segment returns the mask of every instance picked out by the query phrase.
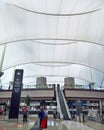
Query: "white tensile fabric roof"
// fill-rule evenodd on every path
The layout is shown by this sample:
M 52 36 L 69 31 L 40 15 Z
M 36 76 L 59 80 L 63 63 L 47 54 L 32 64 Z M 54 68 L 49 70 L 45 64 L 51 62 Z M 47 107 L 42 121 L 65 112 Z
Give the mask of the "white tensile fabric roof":
M 77 84 L 89 84 L 89 82 L 95 82 L 95 84 L 99 86 L 103 85 L 104 75 L 104 0 L 0 0 L 0 71 L 4 72 L 4 74 L 1 78 L 1 82 L 3 86 L 7 85 L 11 81 L 13 81 L 14 71 L 16 69 L 24 69 L 24 75 L 23 84 L 35 84 L 36 81 L 36 77 L 47 77 L 47 83 L 63 83 L 65 77 L 74 77 Z

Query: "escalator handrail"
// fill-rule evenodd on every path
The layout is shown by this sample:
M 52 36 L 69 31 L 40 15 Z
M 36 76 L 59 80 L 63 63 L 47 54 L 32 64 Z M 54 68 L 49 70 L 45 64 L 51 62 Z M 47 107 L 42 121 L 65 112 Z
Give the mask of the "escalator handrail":
M 57 91 L 59 90 L 56 88 L 56 94 L 57 106 L 57 112 L 59 112 L 62 116 L 62 111 L 60 105 L 58 93 Z
M 65 99 L 63 92 L 63 91 L 64 90 L 60 89 L 62 95 L 65 105 L 66 109 L 69 119 L 71 119 L 71 116 L 69 112 L 68 106 Z

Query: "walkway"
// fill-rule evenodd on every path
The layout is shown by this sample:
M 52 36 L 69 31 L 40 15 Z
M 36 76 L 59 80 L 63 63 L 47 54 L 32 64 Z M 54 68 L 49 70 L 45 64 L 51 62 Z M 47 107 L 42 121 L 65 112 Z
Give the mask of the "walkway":
M 48 128 L 44 130 L 69 130 L 67 129 L 72 130 L 104 130 L 104 124 L 102 124 L 94 122 L 89 121 L 84 123 L 82 123 L 71 121 L 64 121 L 54 120 L 50 118 L 48 121 Z M 8 121 L 7 117 L 5 115 L 5 117 L 1 115 L 0 116 L 0 130 L 30 130 L 34 125 L 36 126 L 38 121 L 36 117 L 29 117 L 29 119 L 27 123 L 23 123 L 22 120 L 22 118 L 20 117 L 18 122 L 12 122 Z

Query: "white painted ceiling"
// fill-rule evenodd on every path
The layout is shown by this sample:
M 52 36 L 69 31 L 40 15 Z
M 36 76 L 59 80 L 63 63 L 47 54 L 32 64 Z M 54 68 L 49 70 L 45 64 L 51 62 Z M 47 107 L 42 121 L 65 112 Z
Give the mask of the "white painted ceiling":
M 7 85 L 11 81 L 13 81 L 14 71 L 16 69 L 24 69 L 24 75 L 23 84 L 36 84 L 36 78 L 42 76 L 47 77 L 47 83 L 63 83 L 65 77 L 74 77 L 76 80 L 76 84 L 87 84 L 94 81 L 97 86 L 103 85 L 104 75 L 104 0 L 0 0 L 0 71 L 4 72 L 4 74 L 1 78 L 2 85 Z

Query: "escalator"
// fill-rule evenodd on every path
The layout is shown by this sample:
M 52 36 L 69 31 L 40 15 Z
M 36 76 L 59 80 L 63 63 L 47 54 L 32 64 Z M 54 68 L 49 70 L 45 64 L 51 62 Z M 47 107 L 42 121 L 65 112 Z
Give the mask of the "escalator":
M 61 111 L 63 115 L 63 120 L 70 120 L 70 116 L 69 115 L 66 107 L 64 98 L 60 89 L 58 88 L 57 87 L 57 91 L 59 99 L 61 110 Z

